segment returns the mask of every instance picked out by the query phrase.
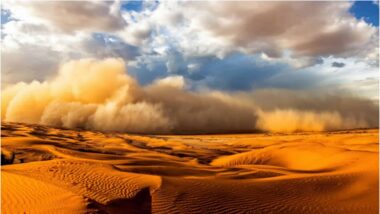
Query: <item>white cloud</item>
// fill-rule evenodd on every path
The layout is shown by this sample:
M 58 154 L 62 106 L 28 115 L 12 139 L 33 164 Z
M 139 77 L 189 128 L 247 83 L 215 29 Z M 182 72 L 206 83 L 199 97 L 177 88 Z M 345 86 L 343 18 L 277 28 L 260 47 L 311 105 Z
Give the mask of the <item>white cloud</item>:
M 168 77 L 161 79 L 158 80 L 154 82 L 154 85 L 159 86 L 173 87 L 179 89 L 184 89 L 185 87 L 185 79 L 181 76 L 168 76 Z
M 176 45 L 185 55 L 200 56 L 215 55 L 222 58 L 227 54 L 235 51 L 239 51 L 248 54 L 263 53 L 269 58 L 276 58 L 289 57 L 302 61 L 293 64 L 299 66 L 308 65 L 314 61 L 313 57 L 328 56 L 348 57 L 355 56 L 376 58 L 376 50 L 370 40 L 376 40 L 378 31 L 375 27 L 369 25 L 362 20 L 358 20 L 347 12 L 353 3 L 347 2 L 221 2 L 216 1 L 206 2 L 163 2 L 153 11 L 148 10 L 135 16 L 134 23 L 126 28 L 126 39 L 130 41 L 149 40 L 149 46 L 158 49 L 163 38 L 169 43 Z M 143 31 L 138 29 L 143 27 Z

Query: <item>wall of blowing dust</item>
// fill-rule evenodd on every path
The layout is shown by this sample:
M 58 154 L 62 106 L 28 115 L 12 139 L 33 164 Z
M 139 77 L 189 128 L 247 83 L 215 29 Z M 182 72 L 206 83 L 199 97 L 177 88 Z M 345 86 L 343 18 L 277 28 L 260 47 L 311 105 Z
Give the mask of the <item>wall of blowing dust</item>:
M 182 77 L 176 76 L 158 80 L 150 85 L 143 87 L 127 74 L 123 60 L 110 58 L 105 60 L 85 59 L 69 62 L 63 65 L 54 79 L 44 82 L 18 83 L 8 87 L 2 91 L 2 120 L 6 121 L 45 124 L 60 127 L 141 133 L 227 133 L 258 130 L 280 132 L 307 131 L 316 131 L 361 128 L 378 127 L 378 106 L 369 100 L 336 94 L 332 95 L 304 92 L 295 92 L 283 90 L 261 90 L 236 94 L 216 91 L 206 91 L 190 92 L 185 89 L 185 82 Z

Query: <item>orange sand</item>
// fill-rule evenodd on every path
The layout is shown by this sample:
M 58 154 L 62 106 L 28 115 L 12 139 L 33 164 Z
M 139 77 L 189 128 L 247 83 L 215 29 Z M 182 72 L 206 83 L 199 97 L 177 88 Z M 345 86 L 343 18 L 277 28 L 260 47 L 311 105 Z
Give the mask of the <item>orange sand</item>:
M 276 213 L 349 213 L 362 214 L 379 212 L 379 179 L 378 130 L 361 130 L 334 132 L 287 134 L 258 134 L 179 136 L 146 136 L 59 129 L 44 126 L 9 123 L 2 123 L 2 214 L 31 213 Z

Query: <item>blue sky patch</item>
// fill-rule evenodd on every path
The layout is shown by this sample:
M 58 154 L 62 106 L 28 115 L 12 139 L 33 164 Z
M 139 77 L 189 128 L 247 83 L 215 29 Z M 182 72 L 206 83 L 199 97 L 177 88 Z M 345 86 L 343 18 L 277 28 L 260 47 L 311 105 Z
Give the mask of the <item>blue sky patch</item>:
M 123 2 L 122 1 L 121 10 L 128 11 L 134 11 L 138 12 L 142 10 L 143 8 L 143 1 L 125 1 L 127 2 Z
M 10 11 L 5 9 L 1 9 L 1 24 L 4 24 L 10 21 L 15 20 L 11 15 L 12 15 Z
M 349 12 L 354 15 L 357 19 L 362 19 L 362 18 L 368 23 L 378 27 L 379 25 L 379 5 L 374 3 L 373 1 L 355 1 L 351 8 L 350 8 Z

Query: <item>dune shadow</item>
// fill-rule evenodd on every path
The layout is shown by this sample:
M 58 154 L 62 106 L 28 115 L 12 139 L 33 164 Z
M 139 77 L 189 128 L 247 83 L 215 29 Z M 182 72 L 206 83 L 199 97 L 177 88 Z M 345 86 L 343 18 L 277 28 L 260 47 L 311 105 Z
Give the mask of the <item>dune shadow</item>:
M 126 214 L 124 213 L 133 214 L 148 214 L 152 213 L 152 197 L 151 197 L 149 188 L 144 188 L 138 192 L 133 198 L 121 199 L 119 199 L 113 200 L 106 204 L 102 204 L 95 201 L 91 201 L 91 202 L 88 207 L 88 208 L 93 209 L 97 209 L 98 213 L 115 214 Z

